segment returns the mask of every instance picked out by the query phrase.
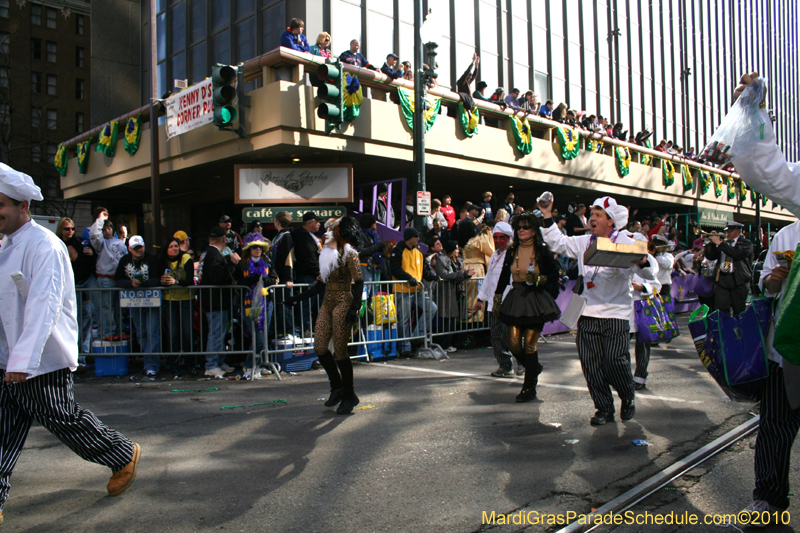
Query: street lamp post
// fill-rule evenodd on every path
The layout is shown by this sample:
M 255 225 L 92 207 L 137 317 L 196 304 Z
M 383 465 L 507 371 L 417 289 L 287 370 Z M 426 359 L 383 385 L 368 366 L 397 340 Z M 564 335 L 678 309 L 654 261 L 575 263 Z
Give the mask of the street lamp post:
M 413 197 L 417 198 L 417 192 L 426 190 L 425 155 L 424 108 L 425 96 L 422 92 L 427 89 L 423 75 L 424 71 L 423 64 L 423 51 L 421 31 L 423 20 L 423 0 L 414 0 L 414 90 L 413 147 L 414 155 L 413 178 Z M 414 224 L 421 232 L 424 228 L 422 216 L 416 215 L 414 219 Z

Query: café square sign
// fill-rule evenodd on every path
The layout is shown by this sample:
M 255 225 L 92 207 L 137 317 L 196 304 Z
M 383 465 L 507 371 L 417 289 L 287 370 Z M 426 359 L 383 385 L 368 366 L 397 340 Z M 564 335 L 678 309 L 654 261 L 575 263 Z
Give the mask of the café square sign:
M 353 172 L 351 164 L 326 164 L 322 165 L 235 165 L 235 203 L 260 204 L 313 203 L 327 202 L 344 203 L 353 202 Z

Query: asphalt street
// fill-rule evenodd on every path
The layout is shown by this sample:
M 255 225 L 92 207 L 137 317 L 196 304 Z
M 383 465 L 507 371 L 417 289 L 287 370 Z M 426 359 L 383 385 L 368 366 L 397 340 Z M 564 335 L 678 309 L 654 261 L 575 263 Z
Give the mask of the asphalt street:
M 273 531 L 277 532 L 350 531 L 555 531 L 558 527 L 543 525 L 498 525 L 498 516 L 521 511 L 543 513 L 589 512 L 750 418 L 754 405 L 730 402 L 703 369 L 686 332 L 685 317 L 681 317 L 683 337 L 653 350 L 647 390 L 638 393 L 636 418 L 593 428 L 588 421 L 594 413 L 570 334 L 555 337 L 539 348 L 543 365 L 538 402 L 515 404 L 522 380 L 489 377 L 497 365 L 488 347 L 457 351 L 448 361 L 409 359 L 355 366 L 356 389 L 362 401 L 352 416 L 341 416 L 321 405 L 329 392 L 323 370 L 254 382 L 199 381 L 193 376 L 144 382 L 118 378 L 77 377 L 75 390 L 79 402 L 141 445 L 144 453 L 136 481 L 124 495 L 111 499 L 104 491 L 110 471 L 81 460 L 40 426 L 34 425 L 12 479 L 12 490 L 4 509 L 6 531 Z M 734 512 L 748 504 L 752 487 L 752 437 L 636 507 L 652 511 L 688 509 L 707 513 Z M 699 529 L 640 527 L 614 531 L 705 531 Z M 632 440 L 647 440 L 648 446 L 635 446 Z

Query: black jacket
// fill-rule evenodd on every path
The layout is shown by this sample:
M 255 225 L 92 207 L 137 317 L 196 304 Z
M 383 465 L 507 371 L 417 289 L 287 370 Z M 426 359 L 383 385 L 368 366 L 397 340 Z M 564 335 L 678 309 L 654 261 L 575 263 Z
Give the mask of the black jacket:
M 712 241 L 705 245 L 705 257 L 710 260 L 718 260 L 714 273 L 715 280 L 721 266 L 721 253 L 724 253 L 732 259 L 734 279 L 734 282 L 737 287 L 749 283 L 752 276 L 752 262 L 753 246 L 751 241 L 740 235 L 736 242 L 735 246 L 731 246 L 730 242 L 726 241 L 716 246 Z
M 359 256 L 359 260 L 362 265 L 371 263 L 374 254 L 383 250 L 384 246 L 382 242 L 373 243 L 372 238 L 369 234 L 366 233 L 366 230 L 362 229 L 359 234 L 357 250 Z
M 547 276 L 547 280 L 543 287 L 555 300 L 558 297 L 560 289 L 560 281 L 561 271 L 554 255 L 546 245 L 536 246 L 536 260 L 540 275 Z M 503 267 L 498 282 L 495 293 L 501 295 L 504 293 L 506 287 L 511 281 L 511 272 L 515 257 L 514 251 L 510 247 L 505 256 Z
M 270 251 L 273 268 L 281 283 L 284 284 L 288 281 L 293 281 L 293 269 L 291 256 L 294 245 L 292 232 L 288 228 L 280 231 L 272 241 L 273 244 Z
M 75 285 L 80 285 L 84 283 L 95 273 L 95 268 L 97 255 L 95 251 L 92 255 L 87 255 L 83 253 L 84 245 L 78 238 L 73 237 L 64 243 L 69 247 L 72 247 L 77 253 L 77 257 L 75 261 L 71 261 L 73 269 Z M 93 248 L 87 244 L 87 248 Z
M 142 260 L 136 261 L 130 252 L 120 259 L 115 274 L 116 286 L 123 288 L 133 288 L 132 280 L 136 279 L 140 280 L 140 287 L 154 287 L 160 285 L 160 272 L 158 259 L 155 255 L 146 252 Z
M 458 223 L 457 241 L 459 246 L 463 249 L 471 238 L 477 235 L 478 231 L 477 226 L 473 218 L 467 217 Z
M 294 257 L 295 263 L 294 270 L 297 276 L 311 276 L 315 278 L 319 275 L 319 248 L 314 238 L 310 232 L 303 228 L 299 228 L 292 232 L 292 236 L 294 243 Z
M 201 285 L 232 285 L 233 281 L 232 274 L 235 267 L 228 257 L 224 257 L 220 251 L 214 246 L 209 246 L 204 260 L 202 266 L 202 276 Z M 210 311 L 231 310 L 231 289 L 213 289 L 200 292 L 202 307 L 204 311 Z

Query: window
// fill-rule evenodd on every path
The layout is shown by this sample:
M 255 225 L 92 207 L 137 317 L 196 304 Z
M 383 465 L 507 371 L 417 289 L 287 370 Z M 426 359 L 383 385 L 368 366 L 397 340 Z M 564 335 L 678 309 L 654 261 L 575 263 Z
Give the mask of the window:
M 52 29 L 57 29 L 57 13 L 56 9 L 51 8 L 47 8 L 46 13 L 46 27 Z
M 0 53 L 9 54 L 10 48 L 10 34 L 7 32 L 0 32 Z
M 85 20 L 84 15 L 76 15 L 76 33 L 79 35 L 83 35 L 84 33 Z
M 77 113 L 76 114 L 76 132 L 81 134 L 84 130 L 84 113 L 79 112 Z
M 31 55 L 32 59 L 42 59 L 42 43 L 41 39 L 31 39 Z
M 58 149 L 57 145 L 52 143 L 47 143 L 46 149 L 47 163 L 54 164 L 54 159 Z
M 0 0 L 0 17 L 5 18 L 9 18 L 9 14 L 10 0 Z
M 42 23 L 42 6 L 38 4 L 31 4 L 31 24 L 40 26 Z
M 35 163 L 39 163 L 41 162 L 42 150 L 40 145 L 35 145 L 31 147 L 32 162 Z
M 57 77 L 54 75 L 47 75 L 47 95 L 55 96 L 57 93 L 56 88 L 57 90 Z
M 41 109 L 34 107 L 31 110 L 31 128 L 41 128 Z
M 46 46 L 46 60 L 53 63 L 57 62 L 57 47 L 56 43 L 47 41 Z
M 80 79 L 76 79 L 76 99 L 81 100 L 85 99 L 84 98 L 84 80 Z
M 0 87 L 4 88 L 8 88 L 9 86 L 9 71 L 8 67 L 0 67 Z
M 46 112 L 47 125 L 47 129 L 51 130 L 55 130 L 57 126 L 57 111 L 53 109 L 48 109 Z
M 31 86 L 32 93 L 40 93 L 42 88 L 41 89 L 42 81 L 42 74 L 38 72 L 31 72 L 31 78 L 32 88 Z
M 10 116 L 10 107 L 8 103 L 0 104 L 0 123 L 5 124 L 7 123 Z
M 84 66 L 84 48 L 82 47 L 76 47 L 76 67 L 81 68 L 85 67 Z

